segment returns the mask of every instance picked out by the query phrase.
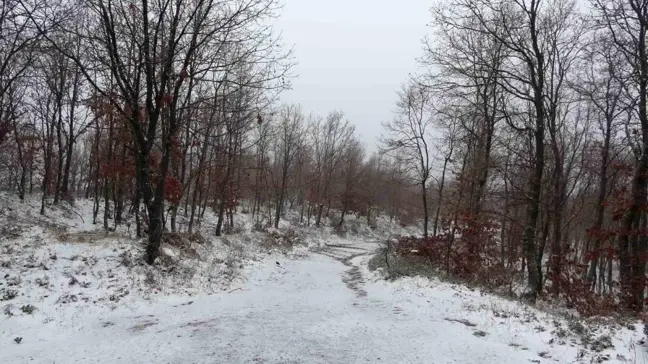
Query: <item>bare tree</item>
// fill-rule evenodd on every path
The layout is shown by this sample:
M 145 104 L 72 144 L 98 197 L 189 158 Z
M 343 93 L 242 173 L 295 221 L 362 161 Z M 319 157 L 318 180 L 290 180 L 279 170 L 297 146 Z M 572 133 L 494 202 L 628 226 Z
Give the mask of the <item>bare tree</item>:
M 339 112 L 331 112 L 324 121 L 318 118 L 311 122 L 312 138 L 314 146 L 315 164 L 315 180 L 312 187 L 314 190 L 313 196 L 315 200 L 316 208 L 316 225 L 320 226 L 325 206 L 330 209 L 332 201 L 334 184 L 337 173 L 340 169 L 344 158 L 344 152 L 351 141 L 355 129 L 344 117 L 343 113 Z
M 340 194 L 340 208 L 341 216 L 337 226 L 342 226 L 346 215 L 350 209 L 359 210 L 357 205 L 358 195 L 357 190 L 364 160 L 365 152 L 359 140 L 352 139 L 346 147 L 340 172 L 342 184 Z
M 630 199 L 631 203 L 623 218 L 620 233 L 618 237 L 620 262 L 619 269 L 621 284 L 624 294 L 623 298 L 628 308 L 639 311 L 643 306 L 645 271 L 645 261 L 644 256 L 647 249 L 647 242 L 645 237 L 641 237 L 635 232 L 645 225 L 645 214 L 641 208 L 647 203 L 648 167 L 648 63 L 646 35 L 648 28 L 648 0 L 632 0 L 628 1 L 612 0 L 595 0 L 593 3 L 597 12 L 599 24 L 606 29 L 609 33 L 616 51 L 623 55 L 625 66 L 629 68 L 633 82 L 627 85 L 636 99 L 636 117 L 640 123 L 641 137 L 639 155 L 631 185 Z
M 27 14 L 22 5 L 20 0 L 5 0 L 0 8 L 0 144 L 5 141 L 7 136 L 11 129 L 16 115 L 17 92 L 18 84 L 25 74 L 30 71 L 39 38 L 39 32 L 32 27 Z
M 431 94 L 425 87 L 414 83 L 403 86 L 399 94 L 399 101 L 397 105 L 397 112 L 394 120 L 384 125 L 386 133 L 381 140 L 384 149 L 389 152 L 396 152 L 395 156 L 404 164 L 410 177 L 420 189 L 423 212 L 423 236 L 428 237 L 429 210 L 428 203 L 428 182 L 430 178 L 432 169 L 431 140 L 430 133 L 433 121 L 433 109 L 431 103 Z
M 275 166 L 273 169 L 275 196 L 276 203 L 274 221 L 275 228 L 278 228 L 281 215 L 285 199 L 289 175 L 293 166 L 302 141 L 304 117 L 300 106 L 296 105 L 283 105 L 279 111 L 279 123 L 276 128 L 276 141 L 274 155 L 274 162 Z
M 458 116 L 452 112 L 445 112 L 446 116 L 439 118 L 440 125 L 443 133 L 442 140 L 438 143 L 443 162 L 441 169 L 440 177 L 431 176 L 436 182 L 437 195 L 436 208 L 433 223 L 433 235 L 437 235 L 443 202 L 444 190 L 446 186 L 446 179 L 458 142 L 458 129 L 459 127 Z
M 597 269 L 600 259 L 600 250 L 602 242 L 601 230 L 604 226 L 604 219 L 606 207 L 605 201 L 609 193 L 609 178 L 610 164 L 614 157 L 612 148 L 614 136 L 626 112 L 627 107 L 624 103 L 625 90 L 622 84 L 624 77 L 621 67 L 623 62 L 609 39 L 601 38 L 596 41 L 592 41 L 583 59 L 583 70 L 579 82 L 572 85 L 593 109 L 593 116 L 598 122 L 598 128 L 601 137 L 600 146 L 600 164 L 598 174 L 598 191 L 595 208 L 596 212 L 595 219 L 590 231 L 593 239 L 587 250 L 593 253 L 587 274 L 587 279 L 595 288 Z

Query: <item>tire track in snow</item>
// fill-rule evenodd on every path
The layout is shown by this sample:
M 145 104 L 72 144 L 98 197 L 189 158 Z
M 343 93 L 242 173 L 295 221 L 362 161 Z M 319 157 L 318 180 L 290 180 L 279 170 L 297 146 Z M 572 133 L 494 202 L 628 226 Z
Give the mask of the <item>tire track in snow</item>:
M 342 280 L 348 288 L 356 293 L 356 297 L 363 298 L 367 296 L 367 292 L 362 287 L 365 282 L 359 267 L 351 263 L 351 261 L 356 258 L 362 256 L 370 255 L 374 254 L 375 250 L 370 250 L 362 246 L 350 244 L 326 244 L 323 249 L 316 251 L 318 253 L 332 258 L 340 262 L 350 269 L 347 269 L 342 277 Z

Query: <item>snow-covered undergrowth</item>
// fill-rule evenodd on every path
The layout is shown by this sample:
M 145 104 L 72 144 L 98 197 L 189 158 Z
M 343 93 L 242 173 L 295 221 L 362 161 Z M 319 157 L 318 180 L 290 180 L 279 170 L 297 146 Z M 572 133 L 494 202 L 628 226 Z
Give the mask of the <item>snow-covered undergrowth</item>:
M 13 195 L 2 193 L 0 197 L 0 303 L 7 317 L 21 314 L 20 308 L 31 305 L 37 308 L 46 306 L 96 304 L 116 305 L 120 301 L 130 296 L 148 297 L 159 294 L 191 294 L 229 290 L 245 283 L 244 268 L 249 268 L 261 259 L 274 254 L 296 258 L 305 256 L 309 244 L 306 237 L 301 238 L 301 244 L 282 250 L 275 249 L 266 232 L 254 231 L 247 215 L 237 213 L 235 223 L 239 231 L 220 237 L 214 237 L 215 217 L 208 211 L 198 233 L 165 234 L 161 248 L 161 256 L 155 266 L 142 263 L 146 239 L 136 239 L 134 224 L 122 223 L 114 231 L 104 232 L 101 221 L 92 224 L 92 201 L 78 199 L 72 207 L 66 203 L 48 207 L 45 216 L 40 215 L 40 200 L 31 199 L 21 202 Z M 319 244 L 320 234 L 315 234 L 310 244 Z M 275 231 L 277 240 L 288 227 Z
M 645 347 L 645 336 L 642 322 L 624 319 L 606 318 L 582 319 L 551 306 L 532 307 L 519 301 L 484 292 L 478 288 L 471 288 L 432 277 L 412 276 L 402 276 L 394 280 L 385 280 L 384 267 L 369 271 L 368 262 L 374 257 L 365 256 L 354 259 L 353 263 L 360 267 L 368 282 L 365 287 L 369 296 L 389 296 L 402 314 L 423 309 L 438 321 L 439 330 L 447 333 L 449 340 L 461 340 L 468 348 L 476 346 L 508 347 L 527 356 L 528 362 L 545 363 L 551 362 L 566 363 L 648 363 L 648 352 Z M 456 330 L 471 331 L 473 335 L 453 335 Z
M 320 251 L 328 245 L 347 244 L 349 240 L 344 237 L 361 241 L 377 241 L 385 238 L 389 231 L 403 230 L 395 222 L 382 221 L 381 229 L 370 229 L 364 221 L 350 215 L 343 230 L 333 226 L 336 217 L 327 218 L 322 227 L 315 228 L 299 222 L 299 215 L 289 211 L 277 230 L 264 221 L 261 225 L 250 214 L 236 213 L 235 226 L 222 237 L 214 236 L 216 217 L 208 211 L 193 235 L 186 233 L 188 220 L 180 213 L 177 223 L 181 233 L 165 233 L 161 250 L 161 256 L 154 266 L 145 265 L 142 260 L 146 241 L 135 237 L 134 223 L 124 222 L 115 228 L 113 220 L 108 221 L 112 231 L 104 231 L 101 210 L 97 224 L 92 223 L 93 202 L 79 198 L 72 206 L 66 203 L 47 207 L 45 216 L 40 215 L 40 200 L 31 199 L 21 202 L 13 195 L 0 192 L 0 339 L 3 347 L 12 341 L 24 351 L 26 341 L 50 342 L 56 338 L 40 333 L 86 327 L 79 320 L 91 318 L 95 320 L 111 312 L 147 310 L 154 303 L 191 300 L 195 297 L 246 290 L 249 275 L 270 262 L 304 259 L 311 251 Z M 8 358 L 16 358 L 11 351 Z
M 234 228 L 222 237 L 214 237 L 216 219 L 208 212 L 199 227 L 200 234 L 187 235 L 185 217 L 178 217 L 179 234 L 165 234 L 160 262 L 151 267 L 143 263 L 144 240 L 134 239 L 134 228 L 125 224 L 108 233 L 92 222 L 92 201 L 79 200 L 72 206 L 49 207 L 44 217 L 39 214 L 40 201 L 20 202 L 12 195 L 0 194 L 0 362 L 50 362 L 147 363 L 154 362 L 187 363 L 360 363 L 373 362 L 396 363 L 647 363 L 641 322 L 580 320 L 548 307 L 536 308 L 473 288 L 421 276 L 385 280 L 380 269 L 371 272 L 367 266 L 380 244 L 391 236 L 418 234 L 417 228 L 404 228 L 381 217 L 372 229 L 364 219 L 349 215 L 342 230 L 337 227 L 338 216 L 330 216 L 319 229 L 300 222 L 299 214 L 290 210 L 276 230 L 244 213 L 236 213 Z
M 66 203 L 48 207 L 44 216 L 40 215 L 40 199 L 31 199 L 21 202 L 12 194 L 0 192 L 0 306 L 3 311 L 2 318 L 6 319 L 29 315 L 47 321 L 56 319 L 56 311 L 63 307 L 80 308 L 90 304 L 111 307 L 141 299 L 150 299 L 156 295 L 212 293 L 239 289 L 245 285 L 247 272 L 264 259 L 297 259 L 305 257 L 310 250 L 344 241 L 343 234 L 361 240 L 380 240 L 391 231 L 405 231 L 394 222 L 384 219 L 379 222 L 380 229 L 370 229 L 367 224 L 354 216 L 348 217 L 343 231 L 334 227 L 324 226 L 317 229 L 299 223 L 299 214 L 289 211 L 278 229 L 267 227 L 255 229 L 255 221 L 250 214 L 236 213 L 234 230 L 221 237 L 214 237 L 217 218 L 208 210 L 196 233 L 165 234 L 161 248 L 161 257 L 153 267 L 142 263 L 146 239 L 136 239 L 134 224 L 123 223 L 110 232 L 103 231 L 100 211 L 98 224 L 92 224 L 93 201 L 78 199 L 72 206 Z M 178 220 L 179 231 L 186 231 L 187 219 L 179 213 Z M 336 217 L 331 217 L 325 222 L 332 225 Z

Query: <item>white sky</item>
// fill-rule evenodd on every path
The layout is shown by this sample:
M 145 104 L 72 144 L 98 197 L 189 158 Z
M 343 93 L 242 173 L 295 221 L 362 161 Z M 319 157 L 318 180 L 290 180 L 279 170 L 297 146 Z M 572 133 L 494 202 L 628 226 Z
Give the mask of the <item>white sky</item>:
M 428 31 L 427 24 L 432 20 L 428 9 L 432 6 L 433 0 L 286 0 L 283 15 L 277 25 L 277 31 L 282 31 L 284 41 L 288 47 L 294 44 L 297 66 L 294 71 L 299 77 L 293 80 L 293 89 L 282 95 L 282 101 L 301 103 L 306 114 L 312 112 L 323 116 L 333 109 L 342 110 L 353 124 L 365 145 L 374 150 L 375 142 L 382 131 L 381 122 L 390 120 L 396 100 L 396 91 L 411 73 L 415 73 L 417 68 L 416 60 L 422 53 L 421 40 Z

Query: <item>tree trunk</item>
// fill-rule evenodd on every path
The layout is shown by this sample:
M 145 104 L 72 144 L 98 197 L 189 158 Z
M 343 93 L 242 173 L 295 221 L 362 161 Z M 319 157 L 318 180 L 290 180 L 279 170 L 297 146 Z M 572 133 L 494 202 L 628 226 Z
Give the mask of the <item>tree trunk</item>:
M 155 198 L 152 203 L 148 208 L 148 216 L 149 222 L 148 226 L 149 232 L 149 237 L 146 249 L 146 261 L 149 265 L 153 264 L 159 253 L 163 231 L 163 210 L 164 206 L 163 199 Z M 164 189 L 159 187 L 163 183 L 158 183 L 158 188 L 155 190 Z
M 283 201 L 283 194 L 282 192 L 276 202 L 275 214 L 274 223 L 274 227 L 277 228 L 279 227 L 280 218 L 282 209 Z
M 443 192 L 445 184 L 445 178 L 448 164 L 451 157 L 449 156 L 444 159 L 441 178 L 439 185 L 438 199 L 433 226 L 433 235 L 435 236 L 437 235 L 440 213 L 442 205 L 443 196 Z
M 562 181 L 562 162 L 561 157 L 555 157 L 555 167 L 553 179 L 553 193 L 554 195 L 552 220 L 553 234 L 553 239 L 551 249 L 551 262 L 550 267 L 552 279 L 552 292 L 557 295 L 560 291 L 562 271 L 563 254 L 562 249 L 562 225 L 563 205 L 564 197 L 563 193 L 564 187 Z
M 346 209 L 347 208 L 343 207 L 341 213 L 340 222 L 339 220 L 338 226 L 341 227 L 343 226 L 344 222 L 345 215 L 346 213 Z
M 288 177 L 288 166 L 284 166 L 282 169 L 282 178 L 279 195 L 277 201 L 274 224 L 275 228 L 278 228 L 281 214 L 284 201 L 287 177 Z
M 608 183 L 607 169 L 609 161 L 609 151 L 611 135 L 612 117 L 607 115 L 606 124 L 606 131 L 604 143 L 601 153 L 601 162 L 599 180 L 599 188 L 596 209 L 596 217 L 594 225 L 592 227 L 593 233 L 599 233 L 603 225 L 605 209 L 605 205 L 604 204 L 607 191 L 607 181 Z M 595 283 L 595 278 L 597 266 L 600 258 L 601 238 L 597 235 L 594 239 L 593 247 L 591 252 L 592 258 L 587 275 L 587 279 L 590 284 Z
M 218 206 L 218 217 L 215 235 L 217 236 L 221 236 L 222 234 L 222 228 L 225 216 L 225 201 L 220 201 L 219 205 Z
M 23 144 L 20 138 L 20 133 L 18 127 L 18 118 L 13 108 L 12 107 L 10 117 L 13 122 L 13 132 L 15 140 L 16 145 L 16 149 L 18 156 L 18 160 L 20 167 L 20 177 L 18 183 L 18 196 L 21 201 L 24 201 L 25 195 L 25 181 L 26 175 L 23 148 Z M 41 214 L 44 214 L 44 208 L 41 209 Z
M 230 178 L 232 165 L 233 155 L 233 139 L 232 132 L 228 131 L 229 135 L 228 148 L 228 157 L 227 161 L 225 177 L 222 184 L 222 194 L 221 199 L 218 206 L 218 219 L 215 236 L 222 236 L 222 227 L 224 222 L 225 216 L 227 199 L 229 198 L 230 190 Z
M 429 217 L 428 206 L 427 195 L 426 180 L 423 180 L 421 184 L 422 200 L 424 216 L 424 219 L 423 234 L 426 239 L 428 236 L 428 229 Z
M 169 133 L 164 140 L 163 150 L 164 152 L 161 160 L 159 177 L 154 192 L 153 199 L 150 195 L 150 184 L 148 167 L 142 169 L 142 184 L 144 187 L 144 199 L 147 206 L 149 225 L 149 237 L 146 249 L 146 262 L 152 265 L 159 254 L 159 250 L 163 233 L 164 215 L 165 180 L 168 173 L 170 161 L 171 143 L 170 138 L 173 133 Z M 142 162 L 146 162 L 148 158 L 142 158 Z
M 324 204 L 320 203 L 318 206 L 317 217 L 316 222 L 316 226 L 319 227 L 321 223 L 321 220 L 324 208 Z
M 58 204 L 60 197 L 62 179 L 63 169 L 64 155 L 64 151 L 62 131 L 63 126 L 62 105 L 59 110 L 59 116 L 56 128 L 57 135 L 58 153 L 58 158 L 56 180 L 56 185 L 53 204 Z
M 69 127 L 67 139 L 67 146 L 62 183 L 61 184 L 61 191 L 63 198 L 70 199 L 69 190 L 69 184 L 71 163 L 74 150 L 75 141 L 74 120 L 75 112 L 78 101 L 79 87 L 79 83 L 81 75 L 81 72 L 77 69 L 75 73 L 71 100 L 70 101 L 70 108 L 68 124 Z
M 97 219 L 99 211 L 100 205 L 99 197 L 100 169 L 100 161 L 101 159 L 99 155 L 100 147 L 100 129 L 97 121 L 96 127 L 95 140 L 95 147 L 94 156 L 95 160 L 94 181 L 93 196 L 94 200 L 93 205 L 93 224 L 97 224 Z
M 104 175 L 103 195 L 104 201 L 104 211 L 103 222 L 104 230 L 109 231 L 109 226 L 108 222 L 110 214 L 110 201 L 109 194 L 112 180 L 107 172 L 105 177 Z M 109 122 L 109 131 L 107 143 L 108 143 L 108 149 L 106 159 L 108 163 L 112 163 L 113 143 L 113 119 L 114 118 L 110 117 Z
M 632 271 L 633 275 L 631 281 L 633 303 L 631 307 L 638 312 L 642 310 L 645 292 L 645 283 L 646 279 L 645 275 L 646 259 L 646 247 L 647 237 L 643 234 L 637 234 L 634 240 L 632 239 L 633 244 L 632 245 L 633 256 L 632 261 Z M 637 230 L 644 231 L 646 227 L 646 216 L 645 212 L 641 212 L 640 222 Z
M 542 233 L 539 240 L 535 257 L 536 261 L 535 263 L 538 268 L 538 294 L 543 290 L 544 277 L 542 269 L 542 261 L 544 256 L 544 252 L 549 235 L 551 222 L 550 211 L 547 205 L 547 211 L 545 214 L 544 220 L 542 224 Z
M 124 184 L 125 176 L 120 172 L 116 183 L 115 190 L 114 202 L 115 208 L 115 227 L 122 223 L 123 216 L 124 202 Z M 127 150 L 125 145 L 122 146 L 121 161 L 121 166 L 122 172 L 126 167 L 126 154 Z
M 541 278 L 541 267 L 538 263 L 537 255 L 536 236 L 536 229 L 540 208 L 541 187 L 544 164 L 544 126 L 539 125 L 544 121 L 538 121 L 536 131 L 534 132 L 535 144 L 535 159 L 531 182 L 530 199 L 527 210 L 527 217 L 523 237 L 523 247 L 527 262 L 528 286 L 528 290 L 526 296 L 530 303 L 534 303 L 540 290 Z M 542 119 L 545 117 L 540 113 L 537 118 Z M 540 98 L 539 102 L 543 102 Z

